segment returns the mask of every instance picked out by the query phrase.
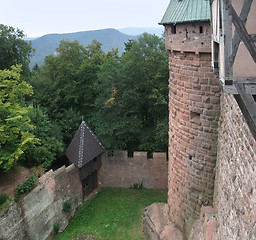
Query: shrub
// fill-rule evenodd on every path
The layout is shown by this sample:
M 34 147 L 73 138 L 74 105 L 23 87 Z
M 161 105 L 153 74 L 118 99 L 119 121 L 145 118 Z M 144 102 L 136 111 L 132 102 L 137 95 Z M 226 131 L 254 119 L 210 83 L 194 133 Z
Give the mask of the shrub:
M 30 169 L 31 174 L 36 177 L 38 178 L 42 176 L 43 174 L 44 176 L 45 171 L 44 167 L 41 165 L 33 167 Z
M 143 183 L 136 183 L 132 185 L 131 184 L 130 189 L 135 189 L 139 190 L 140 189 L 144 189 Z
M 58 223 L 54 223 L 53 227 L 55 235 L 56 233 L 57 235 L 59 231 L 59 227 L 60 228 Z
M 7 210 L 9 205 L 10 205 L 12 197 L 7 195 L 8 194 L 0 194 L 0 211 L 5 211 Z M 1 237 L 0 239 L 1 240 Z
M 8 197 L 6 194 L 0 194 L 0 204 L 1 204 L 5 203 Z
M 63 212 L 64 212 L 69 215 L 71 214 L 71 201 L 68 200 L 64 202 L 63 205 L 63 210 L 62 208 Z
M 29 193 L 34 187 L 36 183 L 37 179 L 36 177 L 32 176 L 28 178 L 23 184 L 19 184 L 17 188 L 16 187 L 15 196 L 15 201 L 17 201 L 22 194 Z

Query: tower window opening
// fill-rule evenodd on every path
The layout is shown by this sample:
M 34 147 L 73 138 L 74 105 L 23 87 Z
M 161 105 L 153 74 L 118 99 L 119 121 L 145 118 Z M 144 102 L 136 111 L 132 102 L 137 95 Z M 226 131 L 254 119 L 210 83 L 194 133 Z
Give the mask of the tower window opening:
M 172 25 L 172 26 L 171 30 L 172 34 L 176 34 L 176 25 Z
M 200 34 L 204 33 L 203 32 L 203 27 L 201 26 L 200 25 L 199 30 Z

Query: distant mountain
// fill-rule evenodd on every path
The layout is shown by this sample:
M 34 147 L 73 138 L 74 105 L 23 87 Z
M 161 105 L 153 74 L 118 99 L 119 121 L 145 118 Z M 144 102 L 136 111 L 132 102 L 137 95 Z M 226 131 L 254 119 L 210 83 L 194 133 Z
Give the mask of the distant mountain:
M 127 28 L 117 29 L 121 32 L 128 35 L 140 35 L 144 33 L 145 32 L 149 33 L 150 34 L 154 34 L 160 37 L 163 36 L 164 30 L 164 28 L 162 27 L 159 27 L 155 28 Z
M 32 42 L 32 47 L 36 50 L 31 60 L 30 66 L 31 68 L 37 63 L 39 66 L 43 64 L 45 56 L 55 53 L 56 48 L 58 47 L 61 40 L 67 40 L 72 41 L 76 40 L 85 47 L 92 43 L 93 40 L 96 40 L 102 43 L 102 49 L 105 53 L 113 49 L 117 48 L 121 54 L 124 50 L 124 43 L 131 39 L 137 39 L 138 36 L 130 35 L 125 34 L 115 29 L 102 29 L 104 30 L 86 31 L 73 33 L 61 34 L 48 34 L 30 41 Z

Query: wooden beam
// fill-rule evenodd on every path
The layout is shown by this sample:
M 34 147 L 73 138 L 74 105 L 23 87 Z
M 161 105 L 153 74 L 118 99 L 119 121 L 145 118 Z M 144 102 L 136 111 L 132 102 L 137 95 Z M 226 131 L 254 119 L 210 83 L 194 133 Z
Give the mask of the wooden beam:
M 255 63 L 256 61 L 256 47 L 253 42 L 246 29 L 244 25 L 241 21 L 237 14 L 232 5 L 229 4 L 229 10 L 232 16 L 232 21 L 235 26 L 237 31 L 240 38 L 244 43 L 252 57 Z M 226 1 L 228 0 L 224 0 Z
M 212 34 L 212 40 L 215 42 L 219 43 L 220 40 L 218 35 Z
M 253 42 L 256 42 L 256 34 L 251 34 L 250 36 Z
M 245 93 L 247 94 L 256 95 L 256 77 L 225 77 L 224 80 L 223 88 L 226 93 L 233 94 L 239 94 L 235 85 L 238 84 L 243 84 L 245 89 Z
M 245 90 L 246 94 L 252 95 L 256 95 L 256 84 L 245 84 Z M 238 92 L 234 84 L 230 85 L 223 85 L 223 88 L 224 92 L 228 93 L 229 94 L 238 94 Z
M 239 94 L 240 95 L 235 95 L 235 99 L 236 99 L 241 110 L 250 129 L 252 134 L 256 141 L 256 104 L 254 99 L 252 95 L 250 95 L 246 94 L 244 84 L 240 83 L 236 83 L 235 86 Z
M 233 49 L 232 53 L 230 57 L 230 61 L 232 67 L 234 63 L 234 62 L 238 49 L 239 45 L 241 41 L 240 37 L 237 31 L 237 29 L 234 34 L 234 36 L 232 40 Z M 241 22 L 245 25 L 247 21 L 247 18 L 251 8 L 252 0 L 244 0 L 243 6 L 241 11 L 240 16 Z
M 223 50 L 224 50 L 222 54 L 224 58 L 224 64 L 223 68 L 224 72 L 221 73 L 226 77 L 231 76 L 232 76 L 232 66 L 231 66 L 229 58 L 230 58 L 232 51 L 232 44 L 230 44 L 232 41 L 232 27 L 231 29 L 232 23 L 231 18 L 229 15 L 229 9 L 230 3 L 229 5 L 229 0 L 222 0 L 220 1 L 220 5 L 222 24 L 222 34 L 223 34 L 220 38 L 220 44 L 225 46 L 224 47 Z
M 230 81 L 232 81 L 232 84 L 236 83 L 251 84 L 256 84 L 256 77 L 226 77 L 225 80 L 225 82 Z

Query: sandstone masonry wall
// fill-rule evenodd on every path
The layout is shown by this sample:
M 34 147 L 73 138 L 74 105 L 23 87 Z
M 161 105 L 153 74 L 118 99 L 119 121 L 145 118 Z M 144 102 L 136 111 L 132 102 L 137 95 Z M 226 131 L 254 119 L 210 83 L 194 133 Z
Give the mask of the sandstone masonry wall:
M 219 139 L 218 156 L 216 176 L 214 204 L 218 222 L 218 239 L 241 240 L 252 240 L 256 239 L 256 143 L 253 137 L 233 95 L 229 95 L 224 93 L 222 97 L 221 106 L 221 114 L 219 134 Z
M 79 170 L 73 165 L 66 168 L 64 166 L 54 172 L 51 170 L 41 177 L 38 181 L 39 182 L 38 186 L 17 203 L 13 201 L 7 212 L 2 213 L 0 216 L 0 238 L 4 240 L 29 239 L 38 240 L 51 239 L 53 232 L 53 224 L 58 223 L 60 227 L 60 231 L 62 231 L 67 227 L 69 220 L 75 213 L 77 209 L 82 203 L 83 198 L 82 195 L 82 188 L 79 177 Z M 62 211 L 64 201 L 68 201 L 67 200 L 71 202 L 72 211 L 70 215 L 68 215 Z
M 107 156 L 105 153 L 102 158 L 102 166 L 100 172 L 99 181 L 103 187 L 119 187 L 128 188 L 134 184 L 143 183 L 143 186 L 148 189 L 167 189 L 168 164 L 166 157 L 166 153 L 153 153 L 153 158 L 148 160 L 147 156 L 147 152 L 134 152 L 134 156 L 131 158 L 128 157 L 127 151 L 121 151 L 114 154 L 114 156 Z
M 220 88 L 218 79 L 213 73 L 211 67 L 211 53 L 201 53 L 197 54 L 188 52 L 169 51 L 170 73 L 170 77 L 169 86 L 170 90 L 169 101 L 169 160 L 168 201 L 170 208 L 170 217 L 185 234 L 188 235 L 195 220 L 199 215 L 201 206 L 213 203 L 213 195 L 216 159 L 217 152 L 218 122 L 220 110 Z
M 211 50 L 211 42 L 209 39 L 209 37 L 211 33 L 210 23 L 209 22 L 205 22 L 195 23 L 191 22 L 193 23 L 181 23 L 174 25 L 167 25 L 165 28 L 165 35 L 166 43 L 165 41 L 166 47 L 167 49 L 172 51 L 191 52 L 197 53 L 202 52 L 210 52 Z M 176 33 L 174 33 L 174 26 L 175 28 Z

